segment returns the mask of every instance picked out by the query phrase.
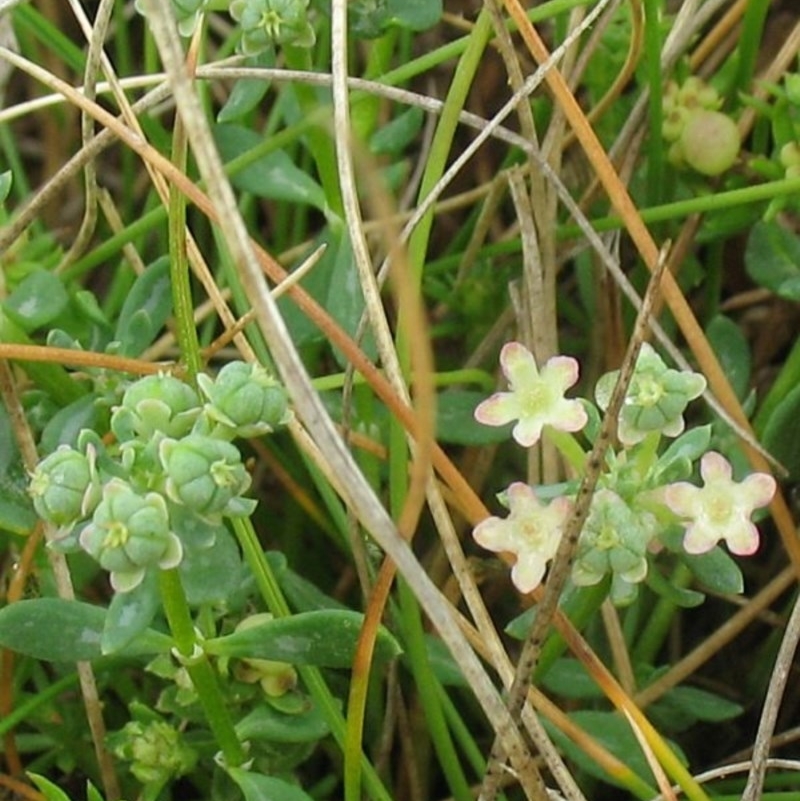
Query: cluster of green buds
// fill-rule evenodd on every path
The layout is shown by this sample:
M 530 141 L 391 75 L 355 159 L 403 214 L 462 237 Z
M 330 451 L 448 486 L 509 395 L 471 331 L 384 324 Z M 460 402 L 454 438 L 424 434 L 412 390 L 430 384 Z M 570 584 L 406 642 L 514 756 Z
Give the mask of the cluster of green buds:
M 316 37 L 314 29 L 309 18 L 309 0 L 230 0 L 229 13 L 238 24 L 241 34 L 239 49 L 245 56 L 253 56 L 276 47 L 286 45 L 303 48 L 308 48 L 314 45 Z
M 663 98 L 663 113 L 662 134 L 665 140 L 670 143 L 669 158 L 672 164 L 678 167 L 689 167 L 705 176 L 716 176 L 728 170 L 735 162 L 741 146 L 740 134 L 734 121 L 719 110 L 722 100 L 715 89 L 693 75 L 679 87 L 673 80 L 667 84 Z
M 161 719 L 152 719 L 147 721 L 137 720 L 130 721 L 110 738 L 113 753 L 117 758 L 130 763 L 131 773 L 141 782 L 146 785 L 160 787 L 173 779 L 191 772 L 197 761 L 197 753 L 185 743 L 181 734 L 177 729 Z
M 129 385 L 110 416 L 114 445 L 105 446 L 94 432 L 82 430 L 76 448 L 64 445 L 41 460 L 31 477 L 29 488 L 37 514 L 56 528 L 52 544 L 65 550 L 79 547 L 94 557 L 109 574 L 113 588 L 122 593 L 139 586 L 148 570 L 175 568 L 181 563 L 185 549 L 213 545 L 215 528 L 223 524 L 223 518 L 250 516 L 256 502 L 243 496 L 252 482 L 233 439 L 267 434 L 287 422 L 290 415 L 285 390 L 262 366 L 233 361 L 222 368 L 216 377 L 198 376 L 199 392 L 171 374 L 145 376 Z
M 753 512 L 769 503 L 776 489 L 772 476 L 758 472 L 734 482 L 731 464 L 720 453 L 710 450 L 711 426 L 698 427 L 685 432 L 684 411 L 705 390 L 706 382 L 701 374 L 669 368 L 650 345 L 643 345 L 616 422 L 619 449 L 609 451 L 579 541 L 570 577 L 576 586 L 596 585 L 609 576 L 611 601 L 621 606 L 635 600 L 639 584 L 648 578 L 650 561 L 661 551 L 674 547 L 676 531 L 683 555 L 707 554 L 723 540 L 733 554 L 750 555 L 758 548 L 759 534 L 751 519 Z M 601 412 L 586 400 L 567 400 L 563 394 L 578 380 L 578 364 L 569 357 L 553 357 L 540 372 L 533 357 L 519 342 L 504 345 L 499 359 L 511 391 L 499 392 L 481 403 L 475 411 L 476 420 L 487 425 L 515 424 L 512 435 L 519 444 L 529 448 L 550 432 L 563 432 L 552 438 L 579 473 L 586 460 L 576 462 L 574 448 L 563 448 L 564 435 L 583 429 L 590 419 L 597 420 Z M 534 488 L 517 481 L 497 497 L 509 511 L 507 518 L 490 517 L 478 524 L 473 533 L 476 542 L 491 551 L 509 553 L 516 557 L 510 578 L 521 592 L 531 592 L 542 580 L 573 512 L 577 480 L 560 488 Z M 600 410 L 606 410 L 619 372 L 600 377 L 594 394 Z M 689 482 L 697 462 L 703 487 Z M 664 436 L 675 440 L 660 453 Z

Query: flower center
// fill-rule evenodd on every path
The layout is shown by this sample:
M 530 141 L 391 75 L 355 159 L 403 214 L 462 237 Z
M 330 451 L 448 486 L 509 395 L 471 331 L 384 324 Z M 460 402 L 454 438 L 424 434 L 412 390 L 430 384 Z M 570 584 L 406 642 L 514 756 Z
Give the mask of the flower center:
M 660 400 L 664 393 L 663 385 L 656 378 L 651 375 L 640 376 L 636 384 L 635 399 L 635 403 L 640 406 L 647 407 L 655 406 Z
M 540 415 L 550 404 L 550 393 L 548 388 L 542 381 L 538 381 L 528 386 L 521 395 L 521 417 L 532 417 Z
M 129 538 L 129 532 L 127 526 L 123 523 L 117 521 L 110 524 L 106 536 L 103 541 L 103 547 L 110 549 L 118 548 L 125 545 Z
M 703 508 L 709 520 L 716 524 L 721 524 L 725 522 L 730 518 L 733 504 L 729 492 L 718 488 L 706 488 L 703 499 Z
M 523 537 L 527 545 L 533 549 L 539 549 L 544 543 L 546 539 L 546 533 L 538 521 L 529 519 L 520 521 L 519 525 Z
M 595 545 L 598 549 L 605 550 L 609 550 L 615 547 L 619 544 L 619 537 L 613 527 L 609 525 L 603 525 L 598 533 Z

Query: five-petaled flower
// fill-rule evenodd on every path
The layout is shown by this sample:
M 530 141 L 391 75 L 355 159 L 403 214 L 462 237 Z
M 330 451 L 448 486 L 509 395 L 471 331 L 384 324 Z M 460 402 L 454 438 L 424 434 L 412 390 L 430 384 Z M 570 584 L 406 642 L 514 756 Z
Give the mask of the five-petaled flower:
M 559 430 L 573 432 L 582 429 L 587 421 L 587 414 L 580 401 L 566 399 L 563 394 L 578 380 L 578 362 L 571 357 L 557 356 L 550 358 L 539 372 L 533 355 L 519 342 L 508 342 L 501 350 L 500 361 L 503 372 L 509 383 L 510 391 L 496 393 L 478 405 L 474 414 L 476 420 L 486 425 L 499 426 L 518 420 L 511 434 L 519 444 L 525 447 L 533 446 L 541 437 L 543 426 L 548 425 Z
M 705 485 L 701 488 L 685 482 L 680 482 L 667 486 L 664 490 L 664 498 L 667 505 L 672 511 L 687 521 L 684 548 L 690 555 L 708 552 L 721 540 L 725 540 L 731 552 L 740 555 L 750 555 L 756 551 L 759 543 L 758 529 L 749 519 L 754 510 L 767 505 L 774 495 L 776 483 L 773 477 L 764 473 L 753 473 L 738 483 L 732 480 L 732 469 L 730 463 L 719 453 L 711 451 L 702 456 L 700 472 Z
M 506 519 L 491 517 L 481 522 L 473 531 L 474 538 L 482 547 L 495 552 L 509 552 L 517 557 L 511 573 L 511 580 L 521 592 L 526 593 L 536 588 L 542 580 L 548 561 L 554 557 L 566 523 L 571 513 L 572 503 L 567 497 L 558 497 L 547 506 L 541 503 L 529 485 L 517 481 L 508 488 L 505 496 L 510 513 Z

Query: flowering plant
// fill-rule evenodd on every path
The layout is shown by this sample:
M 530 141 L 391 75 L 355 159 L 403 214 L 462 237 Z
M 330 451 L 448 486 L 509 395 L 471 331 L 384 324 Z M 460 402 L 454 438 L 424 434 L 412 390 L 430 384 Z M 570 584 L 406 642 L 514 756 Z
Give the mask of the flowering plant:
M 733 554 L 754 554 L 759 542 L 758 530 L 751 519 L 754 512 L 770 502 L 776 487 L 773 477 L 759 472 L 734 482 L 730 462 L 718 452 L 709 449 L 711 434 L 708 426 L 685 431 L 684 411 L 705 390 L 706 382 L 701 374 L 669 368 L 650 345 L 642 346 L 616 422 L 620 449 L 609 452 L 581 534 L 570 574 L 575 586 L 595 585 L 609 576 L 610 598 L 620 606 L 635 600 L 639 584 L 648 578 L 651 563 L 659 551 L 674 549 L 674 532 L 683 530 L 680 549 L 685 559 L 708 552 L 724 540 Z M 565 392 L 578 381 L 578 363 L 570 357 L 554 356 L 539 370 L 531 353 L 518 342 L 505 344 L 499 359 L 510 390 L 497 393 L 477 406 L 474 417 L 483 424 L 500 426 L 516 420 L 512 437 L 526 448 L 534 445 L 550 431 L 574 433 L 586 427 L 589 402 L 564 398 Z M 549 561 L 554 557 L 572 511 L 575 482 L 555 498 L 553 488 L 534 488 L 516 481 L 497 497 L 510 512 L 506 518 L 491 516 L 474 527 L 475 542 L 491 551 L 508 553 L 515 557 L 510 579 L 521 592 L 532 592 L 542 581 Z M 600 409 L 607 410 L 619 371 L 600 377 L 594 393 Z M 703 488 L 687 482 L 698 459 Z M 677 439 L 659 455 L 660 445 L 664 436 Z M 544 496 L 554 499 L 544 504 Z

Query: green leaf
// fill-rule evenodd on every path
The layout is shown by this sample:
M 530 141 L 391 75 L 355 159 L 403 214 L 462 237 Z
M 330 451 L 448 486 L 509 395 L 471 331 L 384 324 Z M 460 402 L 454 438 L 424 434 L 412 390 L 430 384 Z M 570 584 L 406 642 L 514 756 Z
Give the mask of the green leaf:
M 459 390 L 451 389 L 439 394 L 437 398 L 437 439 L 443 443 L 475 446 L 493 444 L 509 440 L 513 424 L 497 427 L 484 425 L 477 422 L 474 417 L 474 411 L 477 405 L 487 397 L 485 393 L 468 390 Z
M 226 527 L 218 526 L 213 543 L 208 547 L 187 547 L 179 569 L 187 599 L 191 605 L 196 606 L 207 603 L 217 603 L 225 601 L 237 588 L 242 583 L 242 563 L 237 545 Z
M 743 399 L 749 390 L 751 366 L 751 358 L 749 345 L 741 327 L 729 318 L 722 315 L 716 315 L 706 327 L 706 335 L 719 360 L 724 372 L 728 378 L 738 398 Z
M 273 619 L 223 637 L 209 640 L 205 644 L 206 651 L 212 654 L 240 658 L 256 658 L 287 662 L 293 665 L 312 665 L 335 668 L 347 668 L 351 665 L 363 619 L 363 614 L 348 610 L 320 610 L 277 619 Z M 375 656 L 377 662 L 390 659 L 398 655 L 401 649 L 394 637 L 385 629 L 380 628 L 376 643 Z
M 675 687 L 650 708 L 651 719 L 654 724 L 668 731 L 679 732 L 687 729 L 699 721 L 718 723 L 737 717 L 742 713 L 743 707 L 717 695 L 691 687 Z
M 154 261 L 138 276 L 124 302 L 118 318 L 115 339 L 121 344 L 120 355 L 129 356 L 137 356 L 152 342 L 163 327 L 172 309 L 172 299 L 169 272 L 169 257 L 165 256 Z
M 298 168 L 284 151 L 278 150 L 258 156 L 244 168 L 231 176 L 231 182 L 238 189 L 264 198 L 311 205 L 323 211 L 327 209 L 324 191 L 318 183 L 312 179 L 308 173 Z M 214 127 L 214 138 L 224 162 L 229 162 L 263 145 L 265 137 L 247 128 L 230 124 L 219 124 Z
M 595 681 L 588 673 L 582 663 L 572 658 L 560 658 L 554 662 L 552 666 L 543 679 L 543 684 L 548 691 L 565 698 L 580 700 L 596 699 L 602 697 L 602 692 Z
M 60 279 L 52 273 L 44 270 L 35 270 L 25 277 L 3 303 L 5 310 L 14 321 L 27 332 L 31 332 L 49 323 L 62 313 L 69 303 L 69 297 Z
M 271 82 L 262 78 L 240 78 L 234 84 L 230 94 L 217 116 L 217 123 L 227 123 L 232 122 L 242 117 L 257 107 L 270 87 Z M 272 67 L 275 63 L 275 56 L 274 51 L 266 51 L 257 56 L 245 58 L 243 66 L 248 67 Z
M 270 703 L 261 703 L 237 723 L 235 729 L 241 741 L 258 740 L 293 743 L 316 742 L 330 732 L 324 717 L 317 707 L 313 704 L 305 711 L 299 714 L 286 714 L 277 710 Z
M 370 150 L 377 155 L 386 155 L 395 156 L 401 153 L 412 141 L 418 134 L 421 129 L 424 118 L 424 113 L 421 108 L 414 106 L 399 115 L 372 136 L 369 143 Z
M 800 477 L 800 384 L 787 394 L 778 404 L 764 426 L 761 441 L 765 448 L 779 461 L 784 465 L 793 479 Z
M 569 713 L 569 718 L 593 737 L 638 775 L 644 781 L 653 782 L 653 777 L 645 757 L 631 728 L 627 721 L 616 713 L 590 710 L 583 710 Z M 563 748 L 566 755 L 589 774 L 616 785 L 617 781 L 598 766 L 596 762 L 569 738 L 551 724 L 544 721 L 545 725 L 556 744 Z M 685 758 L 679 753 L 682 763 L 686 764 Z M 675 745 L 671 744 L 673 750 L 677 750 Z
M 39 598 L 20 601 L 0 609 L 0 645 L 27 656 L 46 661 L 63 662 L 89 661 L 101 657 L 101 644 L 107 611 L 103 608 L 82 602 L 55 598 Z M 120 652 L 127 656 L 153 654 L 168 651 L 172 643 L 170 637 L 148 628 Z
M 739 594 L 743 592 L 744 584 L 742 573 L 737 563 L 719 546 L 706 553 L 697 555 L 692 555 L 684 553 L 680 554 L 680 558 L 689 568 L 698 581 L 707 589 L 714 592 L 724 594 Z
M 767 222 L 759 221 L 751 229 L 744 256 L 746 269 L 751 278 L 759 285 L 788 300 L 800 300 L 800 238 L 774 221 Z
M 244 794 L 246 801 L 314 801 L 311 797 L 298 787 L 275 777 L 256 774 L 240 768 L 229 768 L 228 773 Z
M 112 654 L 119 651 L 140 635 L 148 628 L 160 606 L 160 600 L 157 576 L 157 572 L 151 570 L 146 573 L 142 582 L 134 589 L 126 593 L 116 593 L 112 599 L 107 612 L 101 639 L 101 650 L 104 655 Z
M 43 430 L 40 443 L 42 451 L 49 453 L 56 450 L 59 445 L 66 444 L 74 447 L 77 443 L 80 432 L 84 429 L 99 430 L 100 426 L 100 411 L 97 404 L 97 395 L 91 394 L 82 397 L 59 410 L 48 422 Z
M 47 801 L 71 801 L 70 797 L 60 788 L 48 779 L 43 776 L 30 772 L 26 773 L 42 794 Z
M 387 0 L 387 10 L 388 24 L 394 25 L 414 31 L 421 31 L 429 29 L 438 22 L 443 14 L 442 0 Z
M 654 472 L 654 483 L 663 484 L 687 479 L 691 472 L 691 465 L 707 451 L 710 443 L 711 435 L 711 425 L 691 428 L 672 442 L 659 459 Z
M 705 599 L 705 595 L 696 591 L 674 585 L 670 582 L 656 569 L 651 568 L 648 572 L 646 579 L 646 583 L 655 593 L 671 602 L 677 606 L 685 608 L 693 608 L 702 604 Z

